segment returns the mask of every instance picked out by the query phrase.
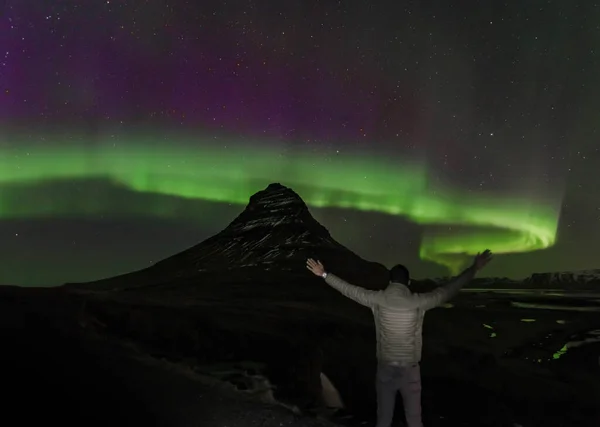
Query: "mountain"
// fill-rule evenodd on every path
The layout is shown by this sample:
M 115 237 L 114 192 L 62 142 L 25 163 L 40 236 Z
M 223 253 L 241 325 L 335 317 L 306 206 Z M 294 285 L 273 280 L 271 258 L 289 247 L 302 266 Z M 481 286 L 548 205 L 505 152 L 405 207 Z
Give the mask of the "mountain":
M 319 258 L 329 270 L 343 277 L 352 277 L 355 284 L 371 289 L 383 289 L 388 283 L 388 271 L 383 265 L 364 260 L 333 239 L 327 230 L 312 217 L 306 205 L 296 192 L 280 184 L 274 183 L 252 196 L 243 212 L 222 231 L 199 244 L 145 269 L 112 278 L 86 283 L 64 285 L 69 289 L 84 292 L 119 294 L 123 297 L 142 296 L 146 300 L 177 304 L 184 301 L 188 305 L 193 304 L 195 298 L 204 299 L 213 291 L 224 297 L 247 298 L 267 292 L 274 298 L 278 294 L 292 298 L 319 300 L 319 292 L 332 292 L 307 272 L 305 265 L 307 257 Z
M 476 278 L 466 285 L 465 289 L 525 290 L 549 290 L 572 291 L 598 291 L 600 288 L 600 270 L 596 269 L 591 270 L 571 271 L 558 272 L 536 273 L 522 280 L 517 280 L 504 277 L 484 277 Z M 415 289 L 422 291 L 427 291 L 448 282 L 452 277 L 443 277 L 439 278 L 421 280 L 415 284 Z
M 594 270 L 571 271 L 557 272 L 535 273 L 525 279 L 519 280 L 497 277 L 489 277 L 477 278 L 467 285 L 466 289 L 472 288 L 479 289 L 503 289 L 540 290 L 579 291 L 597 291 L 600 287 L 600 270 Z M 435 285 L 441 284 L 448 281 L 451 278 L 435 279 L 434 281 Z
M 538 273 L 534 274 L 524 281 L 527 284 L 545 287 L 583 287 L 587 288 L 600 286 L 600 269 L 594 269 L 590 270 L 586 270 L 569 272 Z

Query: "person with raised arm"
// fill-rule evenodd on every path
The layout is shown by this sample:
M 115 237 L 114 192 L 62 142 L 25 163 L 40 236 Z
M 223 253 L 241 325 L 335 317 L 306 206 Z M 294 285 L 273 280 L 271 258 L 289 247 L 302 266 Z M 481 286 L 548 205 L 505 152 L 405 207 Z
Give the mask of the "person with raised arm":
M 422 347 L 422 330 L 424 316 L 427 310 L 440 306 L 458 293 L 460 289 L 473 279 L 478 271 L 487 265 L 492 258 L 491 250 L 486 250 L 474 258 L 472 265 L 448 283 L 430 292 L 422 293 L 413 293 L 410 289 L 410 277 L 408 269 L 402 265 L 395 265 L 390 272 L 390 281 L 385 290 L 377 291 L 369 290 L 353 285 L 326 271 L 320 260 L 307 259 L 307 268 L 314 274 L 323 278 L 327 284 L 345 296 L 372 310 L 376 329 L 378 366 L 376 380 L 377 402 L 377 427 L 390 427 L 394 414 L 396 393 L 399 391 L 402 397 L 408 427 L 423 427 L 421 413 L 421 377 L 420 366 Z

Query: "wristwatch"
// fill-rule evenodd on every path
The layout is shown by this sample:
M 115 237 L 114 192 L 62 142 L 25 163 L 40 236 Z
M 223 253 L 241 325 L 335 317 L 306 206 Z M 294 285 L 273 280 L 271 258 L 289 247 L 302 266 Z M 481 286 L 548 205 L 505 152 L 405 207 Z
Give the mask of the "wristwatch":
M 322 276 L 323 279 L 326 279 L 327 278 L 328 274 L 327 272 L 323 272 L 321 276 Z

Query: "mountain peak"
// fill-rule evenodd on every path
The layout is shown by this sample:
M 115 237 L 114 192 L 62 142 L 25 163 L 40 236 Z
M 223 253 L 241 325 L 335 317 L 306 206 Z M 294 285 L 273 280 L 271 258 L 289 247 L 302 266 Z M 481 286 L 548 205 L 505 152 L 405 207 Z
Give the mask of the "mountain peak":
M 298 194 L 291 189 L 278 183 L 272 183 L 267 186 L 267 188 L 258 192 L 251 196 L 248 204 L 247 209 L 270 209 L 283 206 L 287 206 L 302 210 L 307 208 L 304 202 Z
M 240 225 L 240 223 L 257 218 L 250 218 L 258 212 L 263 220 L 266 220 L 265 216 L 271 217 L 274 222 L 279 224 L 284 217 L 290 217 L 294 218 L 303 217 L 304 220 L 312 219 L 306 205 L 299 195 L 291 189 L 278 183 L 271 183 L 267 188 L 256 193 L 250 197 L 249 203 L 246 208 L 238 218 L 232 222 L 228 228 L 234 225 Z
M 252 203 L 252 199 L 258 198 L 265 195 L 270 195 L 282 197 L 291 197 L 295 198 L 300 201 L 302 201 L 300 197 L 290 188 L 283 185 L 279 183 L 272 183 L 267 186 L 267 188 L 258 192 L 251 196 L 250 200 Z
M 169 263 L 173 260 L 181 261 L 185 259 L 188 265 L 194 265 L 196 269 L 216 268 L 229 270 L 244 267 L 256 267 L 263 268 L 267 265 L 277 264 L 281 268 L 290 263 L 303 263 L 308 255 L 329 250 L 340 251 L 345 253 L 349 251 L 333 239 L 327 229 L 314 219 L 307 206 L 299 195 L 291 189 L 278 183 L 273 183 L 250 197 L 248 205 L 224 230 L 203 242 L 160 263 Z
M 187 281 L 194 283 L 204 280 L 214 284 L 218 282 L 237 283 L 241 281 L 251 283 L 270 281 L 281 283 L 306 280 L 305 262 L 308 257 L 317 257 L 343 277 L 352 277 L 355 283 L 378 290 L 387 284 L 388 273 L 384 266 L 363 260 L 332 238 L 327 229 L 314 219 L 301 197 L 291 189 L 278 183 L 273 183 L 250 197 L 248 205 L 225 229 L 206 240 L 186 250 L 155 264 L 147 269 L 110 279 L 88 284 L 90 288 L 118 289 L 137 288 Z
M 270 235 L 285 226 L 285 234 L 292 235 L 306 234 L 307 232 L 323 241 L 332 241 L 328 230 L 315 220 L 310 213 L 307 206 L 299 195 L 291 189 L 278 183 L 272 183 L 266 188 L 252 195 L 244 211 L 236 218 L 220 233 L 238 236 L 252 232 L 266 235 Z

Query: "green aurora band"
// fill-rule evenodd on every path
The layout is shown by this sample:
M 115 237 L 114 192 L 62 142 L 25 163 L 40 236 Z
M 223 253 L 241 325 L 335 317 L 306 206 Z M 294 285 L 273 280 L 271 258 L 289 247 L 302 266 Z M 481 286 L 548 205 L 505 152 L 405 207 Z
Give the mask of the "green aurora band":
M 279 182 L 296 190 L 310 206 L 320 208 L 332 207 L 397 215 L 424 226 L 424 233 L 420 249 L 420 258 L 447 266 L 453 274 L 464 265 L 466 258 L 487 247 L 496 253 L 520 253 L 548 248 L 555 244 L 561 203 L 537 203 L 530 197 L 503 197 L 467 192 L 434 186 L 426 166 L 418 162 L 401 163 L 394 159 L 363 155 L 341 154 L 329 155 L 317 149 L 290 152 L 280 146 L 246 142 L 243 146 L 220 138 L 168 138 L 153 135 L 130 137 L 95 137 L 93 144 L 84 144 L 86 137 L 53 137 L 51 143 L 29 145 L 18 137 L 6 137 L 0 143 L 0 219 L 110 215 L 115 217 L 134 214 L 167 218 L 179 218 L 182 200 L 200 200 L 245 205 L 250 195 L 272 182 Z M 110 193 L 97 192 L 93 189 L 80 190 L 93 181 L 109 182 L 131 196 L 109 201 Z M 72 186 L 81 183 L 79 192 L 49 193 L 48 186 L 54 183 Z M 166 196 L 153 203 L 148 200 L 137 208 L 133 207 L 140 194 Z

